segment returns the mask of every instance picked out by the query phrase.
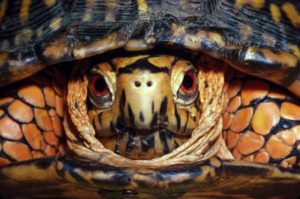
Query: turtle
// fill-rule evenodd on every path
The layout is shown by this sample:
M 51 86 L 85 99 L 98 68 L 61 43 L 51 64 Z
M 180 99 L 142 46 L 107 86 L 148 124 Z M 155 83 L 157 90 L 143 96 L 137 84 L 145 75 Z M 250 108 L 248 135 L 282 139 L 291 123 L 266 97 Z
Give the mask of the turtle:
M 108 1 L 98 0 L 17 0 L 13 1 L 1 0 L 0 5 L 0 165 L 0 198 L 179 198 L 296 197 L 300 195 L 300 128 L 299 76 L 300 58 L 300 1 L 259 0 L 255 1 L 233 0 L 138 0 Z

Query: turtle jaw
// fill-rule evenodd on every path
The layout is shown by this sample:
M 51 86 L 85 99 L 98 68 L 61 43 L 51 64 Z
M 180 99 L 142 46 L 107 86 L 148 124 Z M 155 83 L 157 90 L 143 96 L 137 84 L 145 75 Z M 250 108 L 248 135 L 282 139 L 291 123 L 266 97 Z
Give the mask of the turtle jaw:
M 155 129 L 139 129 L 128 127 L 121 130 L 115 129 L 114 136 L 106 137 L 99 137 L 99 139 L 105 148 L 109 149 L 122 156 L 130 159 L 137 160 L 149 160 L 155 158 L 160 157 L 171 152 L 184 143 L 190 138 L 190 135 L 184 136 L 177 135 L 167 129 L 162 127 Z

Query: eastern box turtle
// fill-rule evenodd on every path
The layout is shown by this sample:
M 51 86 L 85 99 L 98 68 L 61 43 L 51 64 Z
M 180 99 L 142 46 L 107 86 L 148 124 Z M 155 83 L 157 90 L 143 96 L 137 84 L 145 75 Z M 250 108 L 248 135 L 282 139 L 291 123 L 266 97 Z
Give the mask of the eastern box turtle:
M 0 198 L 170 198 L 289 197 L 300 196 L 300 86 L 300 1 L 260 0 L 109 0 L 105 1 L 91 0 L 28 0 L 16 1 L 0 0 L 0 7 L 0 170 Z

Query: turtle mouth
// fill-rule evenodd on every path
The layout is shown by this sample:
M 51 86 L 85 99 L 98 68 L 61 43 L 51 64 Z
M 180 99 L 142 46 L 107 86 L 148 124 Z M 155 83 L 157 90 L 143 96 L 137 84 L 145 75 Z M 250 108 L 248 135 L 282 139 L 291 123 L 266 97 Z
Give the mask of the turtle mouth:
M 128 127 L 121 130 L 117 129 L 114 130 L 115 135 L 108 137 L 98 137 L 98 138 L 104 146 L 105 148 L 109 149 L 122 156 L 130 159 L 137 160 L 147 160 L 155 158 L 160 157 L 171 152 L 184 143 L 190 138 L 190 135 L 184 136 L 177 135 L 167 129 L 163 128 L 163 127 L 155 129 L 139 129 Z

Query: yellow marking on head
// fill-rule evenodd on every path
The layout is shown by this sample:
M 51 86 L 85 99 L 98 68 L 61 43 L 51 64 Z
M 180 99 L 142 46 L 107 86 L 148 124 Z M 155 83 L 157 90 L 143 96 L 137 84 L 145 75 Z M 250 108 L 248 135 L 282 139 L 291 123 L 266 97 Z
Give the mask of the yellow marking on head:
M 299 13 L 294 5 L 290 3 L 284 3 L 282 7 L 282 9 L 294 27 L 300 27 L 300 13 Z
M 106 73 L 109 72 L 114 72 L 110 64 L 106 62 L 102 62 L 104 63 L 101 63 L 97 65 L 100 70 Z
M 269 7 L 270 11 L 273 21 L 277 24 L 280 22 L 281 18 L 281 12 L 279 7 L 275 4 L 271 3 Z
M 97 65 L 97 70 L 96 68 L 97 73 L 99 73 L 104 77 L 106 81 L 110 91 L 112 95 L 112 100 L 113 102 L 115 98 L 116 84 L 116 72 L 115 72 L 110 64 L 106 62 L 105 62 Z M 109 121 L 108 117 L 104 117 L 106 118 L 104 119 L 108 121 L 102 121 L 102 125 L 105 125 L 105 124 L 105 123 L 110 122 Z M 109 123 L 107 125 L 105 126 L 109 126 Z
M 28 22 L 29 11 L 31 3 L 31 0 L 23 0 L 22 3 L 20 10 L 19 16 L 20 18 L 21 23 L 24 24 Z
M 0 23 L 5 15 L 7 7 L 7 0 L 2 0 L 2 2 L 0 4 Z
M 120 57 L 113 59 L 113 62 L 117 68 L 122 68 L 134 63 L 139 60 L 150 56 L 148 55 L 138 55 L 140 56 L 128 57 Z
M 94 0 L 86 0 L 86 6 L 83 18 L 83 21 L 90 21 L 91 19 L 92 14 L 92 10 L 96 1 Z
M 245 5 L 248 5 L 255 9 L 262 9 L 265 4 L 265 0 L 236 0 L 235 3 L 234 7 L 239 10 L 240 9 Z
M 140 17 L 145 19 L 149 19 L 149 12 L 147 2 L 144 0 L 137 0 L 138 8 L 139 15 Z
M 48 8 L 53 6 L 56 2 L 56 0 L 43 0 L 44 3 Z
M 51 29 L 55 31 L 56 30 L 60 28 L 61 24 L 62 18 L 57 17 L 57 18 L 52 19 L 52 21 L 51 21 L 49 26 L 50 26 Z
M 299 59 L 300 57 L 300 50 L 298 46 L 293 44 L 288 44 L 288 47 L 294 55 L 296 55 Z
M 168 67 L 170 69 L 171 66 L 173 61 L 174 61 L 175 57 L 174 56 L 170 56 L 166 55 L 164 56 L 152 57 L 148 58 L 148 61 L 152 64 L 158 67 Z

